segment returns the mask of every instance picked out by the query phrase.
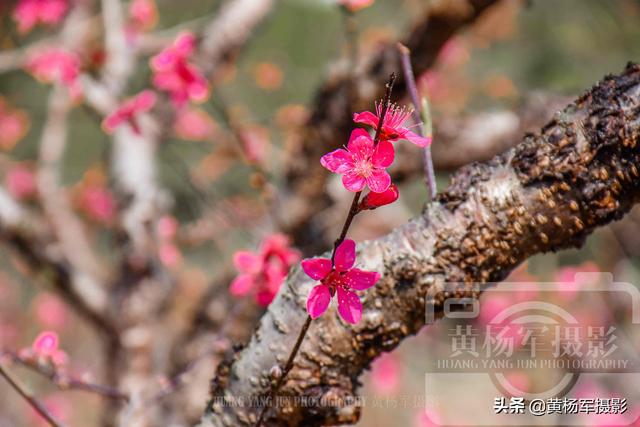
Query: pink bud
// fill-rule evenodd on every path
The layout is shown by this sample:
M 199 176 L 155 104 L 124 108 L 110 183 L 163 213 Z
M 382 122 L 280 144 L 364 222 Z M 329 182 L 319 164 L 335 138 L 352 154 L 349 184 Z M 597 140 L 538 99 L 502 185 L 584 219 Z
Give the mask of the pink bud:
M 360 205 L 360 209 L 365 210 L 372 210 L 382 206 L 390 204 L 396 201 L 399 196 L 399 192 L 397 187 L 395 184 L 391 184 L 387 190 L 381 193 L 377 193 L 373 192 L 368 193 L 362 201 Z

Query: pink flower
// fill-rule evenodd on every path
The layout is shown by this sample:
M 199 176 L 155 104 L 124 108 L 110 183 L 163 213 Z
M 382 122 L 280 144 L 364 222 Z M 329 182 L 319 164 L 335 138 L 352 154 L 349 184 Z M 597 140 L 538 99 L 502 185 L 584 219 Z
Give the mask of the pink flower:
M 158 237 L 162 240 L 173 240 L 177 234 L 179 226 L 178 222 L 175 217 L 169 215 L 165 215 L 159 219 L 157 226 L 157 231 Z
M 206 141 L 211 139 L 216 131 L 216 124 L 209 114 L 201 109 L 191 108 L 186 108 L 178 111 L 174 127 L 175 135 L 184 140 L 201 141 Z
M 61 299 L 55 295 L 50 293 L 40 293 L 33 303 L 37 320 L 45 327 L 52 328 L 61 328 L 65 325 L 67 318 L 67 307 Z
M 163 265 L 169 268 L 174 268 L 180 265 L 182 261 L 182 255 L 179 249 L 174 243 L 170 242 L 162 242 L 159 247 L 158 252 L 158 257 Z
M 9 193 L 15 198 L 19 200 L 24 200 L 33 196 L 36 192 L 36 183 L 34 173 L 28 168 L 22 165 L 18 165 L 10 169 L 5 176 L 5 185 Z
M 377 208 L 383 206 L 390 204 L 396 201 L 399 196 L 399 192 L 397 187 L 395 184 L 391 184 L 388 189 L 381 193 L 377 193 L 371 192 L 367 194 L 360 204 L 360 210 L 372 210 Z
M 257 253 L 249 251 L 239 251 L 234 254 L 234 265 L 240 273 L 233 281 L 230 286 L 230 293 L 235 296 L 244 296 L 254 292 L 257 303 L 264 307 L 268 306 L 274 298 L 287 275 L 290 267 L 300 259 L 300 254 L 297 250 L 290 248 L 290 240 L 282 234 L 273 234 L 264 239 Z
M 423 137 L 411 131 L 408 127 L 404 126 L 404 122 L 411 116 L 411 111 L 400 107 L 393 105 L 386 112 L 380 136 L 381 140 L 394 142 L 400 139 L 408 140 L 419 147 L 426 147 L 432 142 L 432 137 Z M 353 119 L 355 123 L 365 124 L 372 127 L 377 130 L 380 116 L 382 112 L 382 104 L 376 104 L 376 114 L 367 111 L 360 113 L 355 113 Z
M 141 133 L 137 121 L 136 116 L 143 113 L 150 111 L 156 103 L 156 96 L 154 92 L 150 90 L 145 90 L 123 102 L 121 106 L 111 113 L 103 120 L 102 125 L 106 133 L 113 133 L 115 129 L 123 123 L 128 123 L 136 133 Z
M 41 82 L 50 84 L 57 83 L 65 86 L 70 90 L 72 98 L 78 98 L 81 94 L 82 90 L 78 78 L 81 66 L 80 58 L 74 53 L 61 49 L 52 47 L 30 55 L 25 65 L 25 69 Z
M 307 310 L 310 316 L 314 319 L 322 315 L 327 309 L 332 298 L 337 292 L 338 298 L 338 312 L 345 321 L 352 324 L 358 323 L 362 315 L 362 305 L 358 296 L 353 290 L 365 290 L 376 284 L 380 277 L 380 273 L 361 270 L 353 267 L 356 259 L 354 240 L 344 240 L 336 249 L 333 264 L 330 259 L 322 258 L 306 259 L 302 261 L 302 267 L 305 273 L 313 279 L 322 282 L 312 289 L 307 300 Z
M 9 108 L 2 97 L 0 97 L 0 149 L 5 150 L 11 150 L 19 140 L 23 138 L 27 131 L 29 126 L 29 121 L 27 115 L 22 111 Z
M 57 24 L 61 21 L 68 9 L 68 0 L 20 0 L 13 13 L 13 17 L 18 26 L 18 31 L 23 34 L 28 32 L 39 23 L 49 25 L 53 25 Z
M 111 223 L 116 213 L 116 205 L 113 196 L 109 190 L 101 186 L 90 185 L 84 188 L 80 197 L 80 204 L 82 208 L 89 217 L 98 222 L 106 224 Z
M 370 6 L 374 3 L 374 0 L 338 0 L 338 3 L 352 12 L 356 12 L 362 9 L 366 8 Z
M 396 355 L 389 353 L 384 353 L 377 359 L 376 359 L 372 365 L 371 379 L 373 388 L 378 392 L 386 394 L 391 394 L 396 391 L 400 383 L 400 378 L 401 366 Z
M 189 100 L 196 102 L 201 102 L 207 99 L 209 95 L 209 86 L 207 80 L 202 74 L 198 67 L 187 61 L 195 49 L 196 41 L 195 36 L 190 33 L 181 33 L 172 45 L 166 48 L 151 59 L 151 67 L 154 73 L 153 82 L 156 87 L 169 93 L 174 104 L 178 107 L 182 106 Z
M 46 359 L 59 366 L 66 364 L 67 360 L 67 356 L 65 352 L 59 349 L 59 342 L 58 335 L 52 331 L 44 331 L 37 336 L 31 347 L 31 351 L 35 357 L 40 357 Z
M 133 30 L 137 32 L 146 31 L 150 30 L 156 25 L 158 18 L 157 8 L 154 0 L 134 0 L 130 3 L 129 10 L 130 24 Z
M 331 171 L 343 175 L 342 182 L 346 189 L 353 192 L 362 191 L 366 184 L 371 191 L 378 193 L 386 191 L 391 183 L 391 179 L 386 169 L 394 160 L 394 149 L 391 143 L 387 141 L 380 141 L 378 145 L 374 147 L 374 142 L 368 133 L 362 129 L 355 129 L 351 134 L 348 144 L 347 149 L 339 149 L 325 155 L 321 159 L 322 166 Z

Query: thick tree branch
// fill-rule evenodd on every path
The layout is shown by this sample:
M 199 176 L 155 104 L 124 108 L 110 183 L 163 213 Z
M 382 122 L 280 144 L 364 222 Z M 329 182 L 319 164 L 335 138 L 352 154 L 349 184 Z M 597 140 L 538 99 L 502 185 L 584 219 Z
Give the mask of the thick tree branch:
M 364 294 L 364 317 L 358 325 L 350 326 L 340 321 L 333 308 L 312 324 L 294 367 L 281 391 L 282 396 L 334 399 L 342 399 L 338 405 L 299 406 L 293 398 L 268 414 L 266 426 L 314 426 L 353 423 L 359 418 L 359 408 L 349 401 L 359 386 L 358 377 L 380 353 L 394 349 L 404 338 L 417 332 L 424 326 L 426 301 L 434 304 L 437 312 L 440 304 L 436 297 L 446 281 L 461 283 L 459 294 L 467 296 L 478 296 L 471 284 L 502 280 L 514 267 L 534 254 L 579 246 L 594 229 L 619 218 L 640 199 L 640 146 L 640 65 L 630 65 L 621 75 L 607 78 L 554 117 L 539 133 L 527 135 L 519 145 L 488 162 L 466 166 L 453 176 L 451 185 L 418 217 L 386 236 L 360 245 L 359 259 L 362 268 L 383 273 L 380 282 Z M 272 368 L 282 364 L 296 337 L 297 327 L 306 319 L 305 301 L 313 283 L 298 268 L 291 275 L 261 321 L 248 346 L 236 355 L 232 364 L 222 364 L 213 385 L 213 400 L 201 426 L 244 426 L 253 423 L 261 408 L 241 406 L 233 398 L 254 398 L 266 395 L 270 385 Z

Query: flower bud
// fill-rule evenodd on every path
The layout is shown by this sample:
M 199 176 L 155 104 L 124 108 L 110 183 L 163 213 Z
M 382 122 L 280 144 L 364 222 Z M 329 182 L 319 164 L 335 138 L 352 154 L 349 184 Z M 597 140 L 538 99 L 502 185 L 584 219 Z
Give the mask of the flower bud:
M 369 192 L 362 201 L 360 205 L 360 210 L 372 210 L 382 206 L 390 204 L 396 201 L 399 196 L 399 192 L 397 187 L 395 184 L 391 184 L 387 190 L 381 193 Z

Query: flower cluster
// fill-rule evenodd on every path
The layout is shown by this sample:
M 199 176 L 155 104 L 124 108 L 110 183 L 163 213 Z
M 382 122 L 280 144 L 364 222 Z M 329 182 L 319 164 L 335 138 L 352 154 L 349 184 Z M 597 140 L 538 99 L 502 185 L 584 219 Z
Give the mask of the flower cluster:
M 196 38 L 192 33 L 186 32 L 180 34 L 173 43 L 151 59 L 150 65 L 154 73 L 153 84 L 159 89 L 168 92 L 175 106 L 181 108 L 187 101 L 202 102 L 209 97 L 209 86 L 207 80 L 198 67 L 189 61 L 196 47 Z
M 55 25 L 59 23 L 65 15 L 68 9 L 68 0 L 20 0 L 14 10 L 13 17 L 17 24 L 19 33 L 23 34 L 28 32 L 38 24 Z
M 386 169 L 394 162 L 394 148 L 392 143 L 401 139 L 406 139 L 420 147 L 426 147 L 431 143 L 431 139 L 415 134 L 404 124 L 411 114 L 410 110 L 389 105 L 385 109 L 382 103 L 376 106 L 376 113 L 369 112 L 355 113 L 353 122 L 370 126 L 377 132 L 375 140 L 365 129 L 356 129 L 352 132 L 346 148 L 341 148 L 325 155 L 321 159 L 322 166 L 335 173 L 342 175 L 342 183 L 347 190 L 356 193 L 350 218 L 362 211 L 374 209 L 394 202 L 399 196 L 398 189 L 392 182 L 389 174 Z M 327 309 L 333 296 L 337 294 L 338 312 L 345 321 L 353 324 L 358 323 L 362 316 L 362 305 L 356 291 L 365 290 L 376 284 L 380 277 L 379 273 L 361 270 L 353 267 L 356 261 L 355 242 L 351 240 L 343 240 L 335 248 L 331 259 L 321 258 L 305 259 L 302 263 L 302 268 L 309 277 L 321 282 L 311 290 L 307 302 L 307 310 L 311 318 L 315 319 L 323 314 Z M 367 186 L 370 191 L 359 201 L 360 194 Z
M 253 293 L 258 304 L 264 307 L 269 305 L 279 290 L 291 266 L 300 260 L 300 252 L 290 247 L 289 238 L 281 234 L 273 234 L 263 240 L 257 253 L 249 251 L 239 251 L 234 254 L 234 265 L 240 273 L 232 282 L 230 288 L 231 294 L 235 296 L 243 296 Z
M 59 348 L 59 339 L 57 334 L 52 331 L 44 331 L 37 336 L 30 348 L 25 348 L 20 351 L 20 357 L 38 362 L 49 363 L 56 367 L 61 367 L 67 364 L 68 358 L 67 354 Z

